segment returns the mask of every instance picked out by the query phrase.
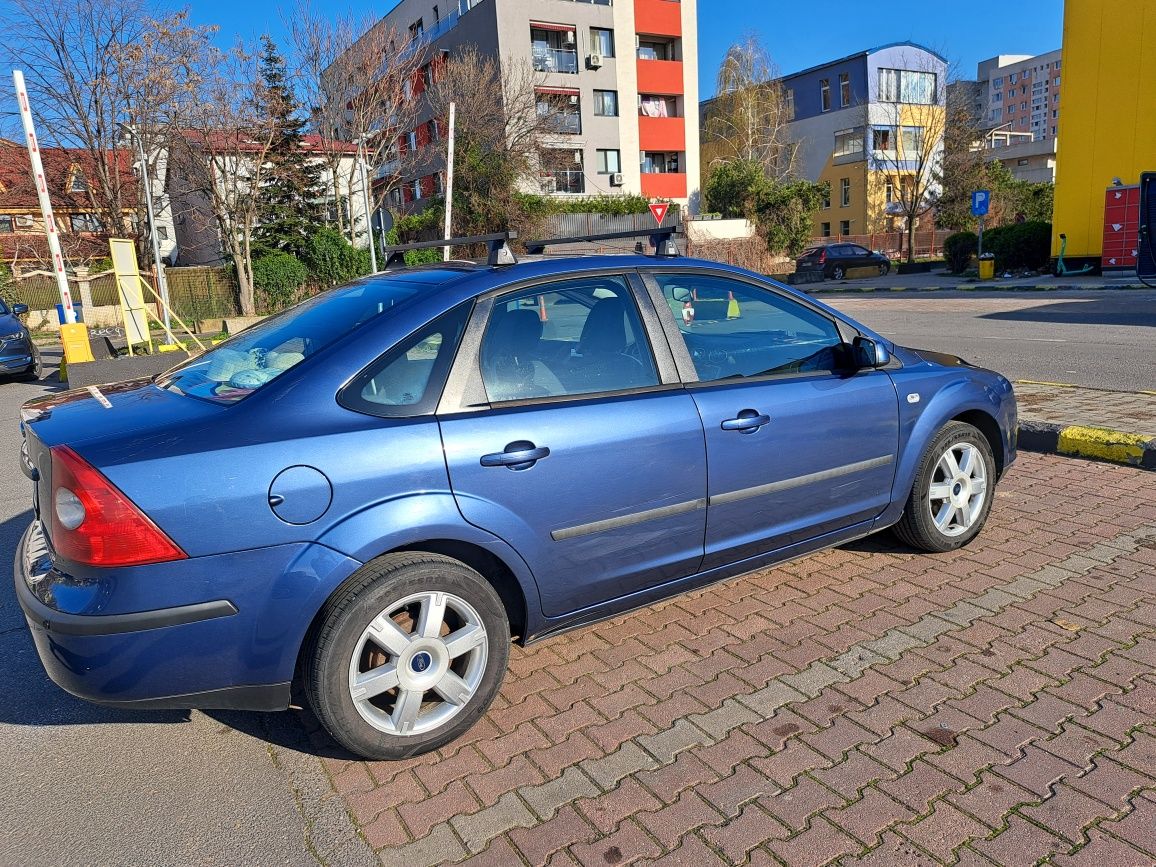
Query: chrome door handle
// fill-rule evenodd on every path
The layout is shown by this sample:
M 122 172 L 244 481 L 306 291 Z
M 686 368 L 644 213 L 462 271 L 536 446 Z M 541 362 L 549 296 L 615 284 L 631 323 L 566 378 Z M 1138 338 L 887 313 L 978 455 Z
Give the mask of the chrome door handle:
M 752 409 L 743 409 L 736 418 L 725 420 L 721 423 L 721 429 L 727 431 L 738 431 L 744 433 L 751 433 L 761 427 L 770 423 L 771 418 L 767 415 Z
M 517 441 L 508 444 L 502 452 L 487 454 L 481 457 L 480 462 L 483 467 L 507 467 L 514 470 L 522 470 L 531 468 L 536 462 L 550 456 L 550 449 L 546 447 L 537 447 L 534 443 L 527 441 Z

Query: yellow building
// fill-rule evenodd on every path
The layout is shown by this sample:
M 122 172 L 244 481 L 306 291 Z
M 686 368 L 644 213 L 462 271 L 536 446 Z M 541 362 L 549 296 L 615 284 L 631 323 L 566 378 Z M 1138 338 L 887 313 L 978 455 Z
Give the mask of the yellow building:
M 1061 232 L 1067 235 L 1066 264 L 1077 266 L 1087 262 L 1099 265 L 1103 249 L 1105 192 L 1117 180 L 1124 185 L 1137 184 L 1142 171 L 1156 171 L 1156 2 L 1152 0 L 1065 0 L 1061 77 L 1064 115 L 1059 126 L 1052 250 L 1053 257 L 1059 253 Z

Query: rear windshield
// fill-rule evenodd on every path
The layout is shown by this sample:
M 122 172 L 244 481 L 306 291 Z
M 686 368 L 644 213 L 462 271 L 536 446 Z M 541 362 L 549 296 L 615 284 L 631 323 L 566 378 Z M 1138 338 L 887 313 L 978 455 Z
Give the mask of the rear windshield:
M 322 293 L 256 325 L 158 378 L 159 386 L 181 394 L 225 404 L 239 402 L 290 369 L 367 322 L 394 313 L 434 286 L 459 276 L 461 272 L 450 269 L 438 269 L 387 277 L 372 277 Z
M 811 257 L 817 255 L 822 251 L 823 247 L 812 247 L 803 251 L 801 255 L 802 258 Z

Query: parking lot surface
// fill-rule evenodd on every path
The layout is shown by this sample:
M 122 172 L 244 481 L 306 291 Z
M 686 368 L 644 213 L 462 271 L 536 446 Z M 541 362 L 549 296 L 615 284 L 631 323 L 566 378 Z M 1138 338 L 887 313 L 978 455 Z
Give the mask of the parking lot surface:
M 819 864 L 836 861 L 890 864 L 1031 864 L 1048 857 L 1057 863 L 1148 864 L 1156 857 L 1156 497 L 1148 472 L 1024 454 L 1000 491 L 988 528 L 972 547 L 944 557 L 916 555 L 884 536 L 748 576 L 515 652 L 506 685 L 489 715 L 464 738 L 436 754 L 390 764 L 324 758 L 334 786 L 384 864 L 486 863 L 499 864 Z

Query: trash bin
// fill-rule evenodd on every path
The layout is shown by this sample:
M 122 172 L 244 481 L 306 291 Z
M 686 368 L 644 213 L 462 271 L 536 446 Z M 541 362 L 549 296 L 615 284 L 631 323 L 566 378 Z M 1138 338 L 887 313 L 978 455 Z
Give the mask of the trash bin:
M 979 280 L 989 280 L 994 278 L 995 268 L 995 254 L 985 253 L 979 257 Z
M 83 304 L 73 302 L 74 311 L 76 316 L 76 322 L 80 323 L 84 322 L 83 311 Z M 65 317 L 63 304 L 57 304 L 55 307 L 58 319 L 58 324 L 65 325 Z

